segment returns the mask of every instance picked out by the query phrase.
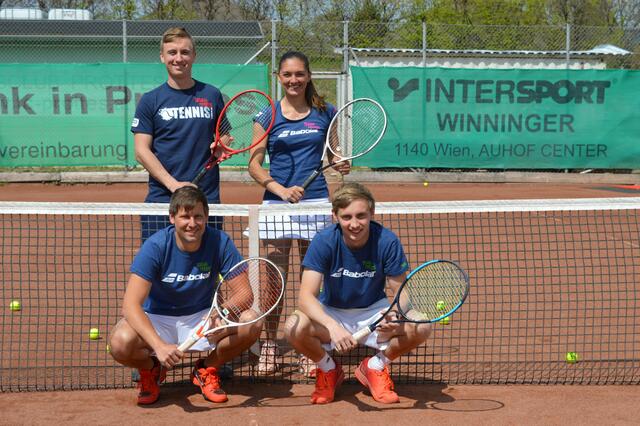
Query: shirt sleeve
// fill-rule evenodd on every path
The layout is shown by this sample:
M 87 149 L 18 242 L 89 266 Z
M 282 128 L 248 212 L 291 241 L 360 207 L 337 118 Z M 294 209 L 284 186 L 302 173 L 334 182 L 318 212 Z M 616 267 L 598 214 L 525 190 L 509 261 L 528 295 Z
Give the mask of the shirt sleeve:
M 144 242 L 132 263 L 129 271 L 139 276 L 148 281 L 152 281 L 160 273 L 162 256 L 159 243 L 156 238 L 149 238 Z
M 221 256 L 219 264 L 220 264 L 220 269 L 219 273 L 224 276 L 231 270 L 233 266 L 242 261 L 243 259 L 232 240 L 228 236 L 228 235 L 222 232 L 221 245 L 221 251 L 220 249 Z
M 139 102 L 133 119 L 131 125 L 131 133 L 143 133 L 153 135 L 154 131 L 153 116 L 153 109 L 151 95 L 148 93 L 143 95 Z
M 397 276 L 407 271 L 409 267 L 402 245 L 396 235 L 390 232 L 389 231 L 390 237 L 389 242 L 385 246 L 383 256 L 383 262 L 385 274 L 387 276 Z
M 305 268 L 324 274 L 328 273 L 330 270 L 331 248 L 322 237 L 321 234 L 317 234 L 315 238 L 312 241 L 305 255 L 302 265 Z
M 273 113 L 271 106 L 267 106 L 256 115 L 254 119 L 254 122 L 258 123 L 264 130 L 266 130 L 271 122 L 272 118 L 272 111 Z

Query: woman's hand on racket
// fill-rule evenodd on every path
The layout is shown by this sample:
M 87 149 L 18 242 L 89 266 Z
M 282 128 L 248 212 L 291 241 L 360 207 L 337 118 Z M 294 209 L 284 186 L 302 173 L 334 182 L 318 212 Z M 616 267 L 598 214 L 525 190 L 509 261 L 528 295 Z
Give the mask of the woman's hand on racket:
M 327 328 L 329 331 L 332 343 L 334 341 L 335 349 L 340 353 L 345 353 L 350 351 L 356 347 L 358 343 L 352 336 L 348 331 L 338 324 L 327 326 Z
M 348 160 L 344 160 L 346 161 L 339 162 L 332 165 L 332 168 L 337 171 L 342 175 L 346 175 L 350 173 L 351 167 L 350 161 Z
M 279 191 L 279 195 L 283 201 L 286 201 L 292 203 L 297 203 L 303 198 L 304 194 L 304 189 L 299 186 L 293 186 L 287 188 L 283 187 L 282 191 Z

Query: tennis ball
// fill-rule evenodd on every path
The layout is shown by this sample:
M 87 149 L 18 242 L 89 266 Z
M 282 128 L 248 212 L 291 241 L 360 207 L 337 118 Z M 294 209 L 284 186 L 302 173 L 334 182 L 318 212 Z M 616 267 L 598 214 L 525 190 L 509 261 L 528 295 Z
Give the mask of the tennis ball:
M 450 323 L 450 319 L 447 315 L 447 317 L 445 317 L 441 320 L 440 321 L 441 324 L 445 325 L 449 325 Z
M 21 305 L 20 301 L 16 300 L 12 300 L 10 303 L 10 307 L 9 305 L 11 311 L 20 311 L 21 309 Z
M 91 328 L 89 332 L 89 337 L 91 340 L 95 340 L 99 339 L 100 335 L 98 328 Z
M 571 364 L 575 364 L 579 359 L 578 354 L 575 352 L 567 352 L 565 358 L 567 363 Z
M 444 311 L 446 308 L 446 303 L 443 301 L 438 301 L 436 304 L 436 309 L 439 311 Z
M 430 184 L 428 182 L 424 182 L 423 185 L 425 187 L 426 187 Z

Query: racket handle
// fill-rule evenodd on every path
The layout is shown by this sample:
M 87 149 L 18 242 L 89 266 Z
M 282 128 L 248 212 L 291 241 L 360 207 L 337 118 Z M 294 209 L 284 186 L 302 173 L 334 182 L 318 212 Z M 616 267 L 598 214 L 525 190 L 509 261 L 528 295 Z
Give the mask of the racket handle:
M 306 190 L 306 189 L 317 177 L 320 174 L 321 170 L 315 170 L 305 181 L 301 186 L 302 186 L 302 188 Z
M 371 334 L 373 330 L 370 329 L 370 327 L 366 327 L 362 329 L 351 335 L 357 341 L 359 341 L 364 338 Z
M 200 171 L 192 181 L 191 183 L 195 185 L 198 185 L 199 182 L 208 170 L 206 167 L 203 167 Z
M 191 348 L 199 339 L 199 337 L 195 335 L 191 335 L 188 339 L 178 346 L 178 348 L 181 352 L 185 352 Z

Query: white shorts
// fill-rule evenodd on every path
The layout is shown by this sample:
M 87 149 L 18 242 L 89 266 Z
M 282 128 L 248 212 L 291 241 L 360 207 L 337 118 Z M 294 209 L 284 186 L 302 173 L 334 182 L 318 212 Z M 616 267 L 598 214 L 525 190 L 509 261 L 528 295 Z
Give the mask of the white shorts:
M 298 239 L 311 240 L 315 236 L 317 232 L 333 224 L 331 215 L 300 215 L 276 214 L 261 217 L 259 223 L 259 239 Z M 314 203 L 325 203 L 329 202 L 328 198 L 302 200 L 299 204 Z M 279 200 L 264 200 L 262 205 L 289 204 L 288 202 Z
M 342 309 L 323 305 L 324 311 L 335 320 L 350 333 L 354 333 L 364 328 L 378 319 L 381 315 L 390 305 L 388 299 L 382 299 L 368 307 L 357 309 Z M 388 347 L 389 341 L 378 342 L 378 333 L 377 329 L 360 342 L 360 343 L 378 350 L 384 350 Z M 327 350 L 334 349 L 335 345 L 333 341 L 322 346 Z
M 157 333 L 166 343 L 179 345 L 187 339 L 195 328 L 200 325 L 203 319 L 208 314 L 209 308 L 191 315 L 179 316 L 172 316 L 146 313 Z M 211 343 L 205 338 L 201 338 L 189 351 L 209 351 L 215 349 L 216 345 Z

